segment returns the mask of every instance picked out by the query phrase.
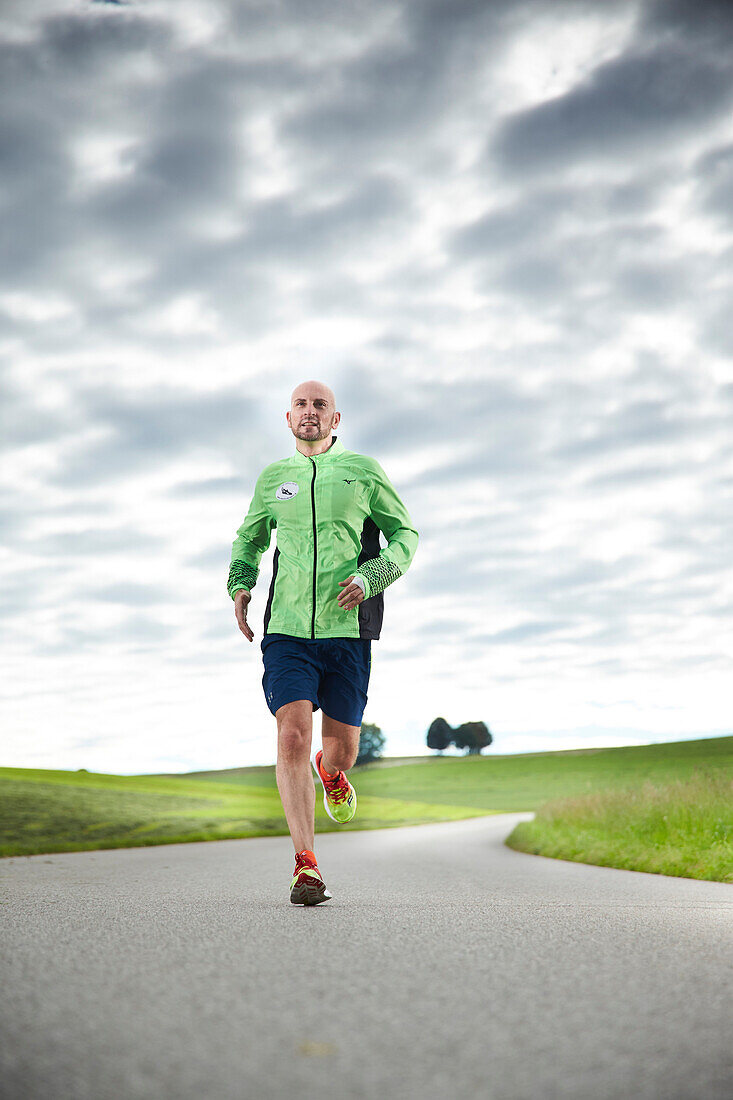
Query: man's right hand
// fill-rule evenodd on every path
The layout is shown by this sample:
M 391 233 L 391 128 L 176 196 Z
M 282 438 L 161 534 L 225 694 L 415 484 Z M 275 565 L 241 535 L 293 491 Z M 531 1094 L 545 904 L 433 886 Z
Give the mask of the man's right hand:
M 240 630 L 250 642 L 254 639 L 254 635 L 247 622 L 247 608 L 251 598 L 251 593 L 244 589 L 239 589 L 234 595 L 235 614 Z

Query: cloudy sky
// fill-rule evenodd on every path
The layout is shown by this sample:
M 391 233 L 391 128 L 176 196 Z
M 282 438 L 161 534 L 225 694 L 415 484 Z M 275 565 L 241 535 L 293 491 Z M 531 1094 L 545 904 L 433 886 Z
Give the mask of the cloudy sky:
M 267 0 L 98 3 L 65 0 L 4 0 L 0 36 L 0 324 L 2 764 L 125 772 L 179 771 L 274 761 L 274 725 L 262 697 L 260 651 L 238 632 L 225 586 L 231 546 L 261 467 L 293 450 L 283 415 L 294 384 L 316 376 L 336 389 L 345 446 L 377 456 L 400 491 L 423 537 L 412 570 L 386 593 L 385 635 L 376 643 L 367 719 L 383 726 L 389 754 L 421 752 L 431 719 L 488 721 L 499 753 L 656 741 L 729 733 L 733 641 L 732 518 L 733 4 L 708 0 Z M 251 615 L 259 634 L 270 572 L 266 558 Z

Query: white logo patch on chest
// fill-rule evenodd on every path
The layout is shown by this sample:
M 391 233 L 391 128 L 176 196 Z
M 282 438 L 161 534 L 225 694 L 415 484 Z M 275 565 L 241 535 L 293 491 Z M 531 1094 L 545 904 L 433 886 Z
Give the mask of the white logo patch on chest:
M 297 494 L 299 490 L 298 484 L 294 482 L 285 482 L 278 487 L 275 495 L 277 500 L 288 500 L 294 498 Z

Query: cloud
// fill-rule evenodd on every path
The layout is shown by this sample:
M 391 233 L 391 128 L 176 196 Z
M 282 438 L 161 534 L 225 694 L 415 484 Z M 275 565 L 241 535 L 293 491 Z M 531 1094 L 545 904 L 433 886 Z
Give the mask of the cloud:
M 724 226 L 733 224 L 733 144 L 726 144 L 708 151 L 700 157 L 696 165 L 696 176 L 703 209 L 721 221 Z
M 702 56 L 690 45 L 683 42 L 647 48 L 602 64 L 583 84 L 562 96 L 512 116 L 503 123 L 491 148 L 492 160 L 509 172 L 545 172 L 607 160 L 613 162 L 622 154 L 638 156 L 643 164 L 648 148 L 656 152 L 670 136 L 690 134 L 701 122 L 720 118 L 733 102 L 733 66 L 727 56 Z
M 237 476 L 228 476 L 180 482 L 169 490 L 171 496 L 180 497 L 186 500 L 191 500 L 198 496 L 221 495 L 229 496 L 235 493 L 240 495 L 246 493 L 251 487 L 251 483 L 245 478 Z
M 41 640 L 38 645 L 39 656 L 46 657 L 61 654 L 70 650 L 86 655 L 107 651 L 116 653 L 122 647 L 129 653 L 144 653 L 159 652 L 160 646 L 174 639 L 175 630 L 150 616 L 140 614 L 128 617 L 123 623 L 95 628 L 84 628 L 69 624 L 64 626 L 56 640 L 48 642 Z
M 150 471 L 160 464 L 201 448 L 235 455 L 244 435 L 257 416 L 257 403 L 234 392 L 186 395 L 177 390 L 156 390 L 139 395 L 113 394 L 107 389 L 90 387 L 77 393 L 77 401 L 85 418 L 103 431 L 102 438 L 72 452 L 51 476 L 51 481 L 60 485 L 90 485 L 102 482 L 109 484 L 128 476 L 135 471 Z
M 152 604 L 161 603 L 171 598 L 172 590 L 165 592 L 152 585 L 133 583 L 118 583 L 99 588 L 87 593 L 87 597 L 102 602 L 117 603 L 132 606 L 148 606 Z
M 654 0 L 640 8 L 641 26 L 644 33 L 656 35 L 660 33 L 674 36 L 699 45 L 707 45 L 716 52 L 724 53 L 733 38 L 733 12 L 726 0 Z
M 491 634 L 484 634 L 473 637 L 472 642 L 479 645 L 502 645 L 508 643 L 522 642 L 528 639 L 545 636 L 565 629 L 570 623 L 555 620 L 542 622 L 538 621 L 530 622 Z
M 364 50 L 347 52 L 340 65 L 330 67 L 326 96 L 318 96 L 290 119 L 285 132 L 287 139 L 307 149 L 311 156 L 322 150 L 348 150 L 354 161 L 345 167 L 347 172 L 361 162 L 358 158 L 411 160 L 413 169 L 421 162 L 426 142 L 464 100 L 470 87 L 472 69 L 498 51 L 511 28 L 511 5 L 499 2 L 489 5 L 477 0 L 457 0 L 448 7 L 443 3 L 404 4 L 390 7 L 397 12 L 387 24 L 388 34 L 375 34 L 371 43 L 367 34 Z M 370 7 L 370 24 L 379 28 L 384 25 L 378 13 L 386 7 L 382 4 Z
M 137 550 L 147 553 L 153 552 L 162 545 L 162 540 L 146 535 L 135 528 L 110 528 L 88 527 L 79 530 L 55 533 L 53 539 L 42 541 L 34 540 L 32 547 L 34 553 L 43 556 L 53 556 L 64 555 L 70 561 L 87 556 L 97 559 L 100 555 L 126 553 Z

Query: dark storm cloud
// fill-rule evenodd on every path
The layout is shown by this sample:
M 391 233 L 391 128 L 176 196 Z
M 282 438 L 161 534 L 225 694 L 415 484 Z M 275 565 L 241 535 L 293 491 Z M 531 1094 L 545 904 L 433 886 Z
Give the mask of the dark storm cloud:
M 175 245 L 169 234 L 197 214 L 233 205 L 235 196 L 246 178 L 247 155 L 239 127 L 246 114 L 247 102 L 243 92 L 243 70 L 235 63 L 224 61 L 216 65 L 207 57 L 178 60 L 178 70 L 162 85 L 153 87 L 146 100 L 133 101 L 132 121 L 137 124 L 134 142 L 125 156 L 126 175 L 99 188 L 98 193 L 84 205 L 99 230 L 113 233 L 122 240 L 130 233 L 135 241 L 149 236 L 148 246 L 163 249 Z
M 639 14 L 643 32 L 655 35 L 671 33 L 691 43 L 702 46 L 707 45 L 714 50 L 724 52 L 733 41 L 733 9 L 728 0 L 652 0 L 639 6 Z
M 55 122 L 53 112 L 43 113 L 36 96 L 32 93 L 33 109 L 25 104 L 17 89 L 32 87 L 38 78 L 43 84 L 43 74 L 36 71 L 41 67 L 27 59 L 20 65 L 14 53 L 22 47 L 0 46 L 0 91 L 5 105 L 0 123 L 0 168 L 5 182 L 2 202 L 4 237 L 0 278 L 12 288 L 43 273 L 43 258 L 68 242 L 68 229 L 64 222 L 63 201 L 68 189 L 70 166 L 63 136 Z
M 126 123 L 124 105 L 134 113 L 136 96 L 132 87 L 123 92 L 127 62 L 165 49 L 172 39 L 169 29 L 152 18 L 127 13 L 119 20 L 89 18 L 88 12 L 49 16 L 40 22 L 35 40 L 0 42 L 0 92 L 3 104 L 0 125 L 0 156 L 5 182 L 3 201 L 5 237 L 0 278 L 9 277 L 13 286 L 21 279 L 36 284 L 48 284 L 72 263 L 74 247 L 89 234 L 88 213 L 75 195 L 76 172 L 71 154 L 72 141 L 87 130 L 114 129 L 117 119 Z M 138 99 L 138 107 L 143 108 L 145 97 Z M 96 92 L 90 96 L 90 80 Z M 114 89 L 116 79 L 123 87 Z
M 645 145 L 657 146 L 672 135 L 681 135 L 727 111 L 733 101 L 733 60 L 724 53 L 703 56 L 682 41 L 649 48 L 633 56 L 617 58 L 598 67 L 584 84 L 555 99 L 512 116 L 502 126 L 491 148 L 494 160 L 511 172 L 551 170 L 590 161 L 614 160 L 623 154 L 643 154 Z
M 250 324 L 278 324 L 277 283 L 261 276 L 262 262 L 291 270 L 300 255 L 305 266 L 337 258 L 337 250 L 355 249 L 382 227 L 392 234 L 409 229 L 411 201 L 404 179 L 374 176 L 375 162 L 344 161 L 344 151 L 372 127 L 384 142 L 393 128 L 396 136 L 411 135 L 405 158 L 414 157 L 414 141 L 428 142 L 441 110 L 465 104 L 473 89 L 471 73 L 517 31 L 517 13 L 514 5 L 475 3 L 423 3 L 394 8 L 348 4 L 335 13 L 325 4 L 334 41 L 344 35 L 343 64 L 325 62 L 330 79 L 315 95 L 317 63 L 307 69 L 292 49 L 295 31 L 323 36 L 316 10 L 284 5 L 267 11 L 258 3 L 231 7 L 231 33 L 268 44 L 267 61 L 178 50 L 170 28 L 137 9 L 115 18 L 91 19 L 85 14 L 50 17 L 41 24 L 46 88 L 62 83 L 70 107 L 81 108 L 84 125 L 93 118 L 73 77 L 80 65 L 86 76 L 108 68 L 112 87 L 128 61 L 151 56 L 168 63 L 167 80 L 132 83 L 123 99 L 102 96 L 101 105 L 110 126 L 116 113 L 124 127 L 132 125 L 134 141 L 123 157 L 128 175 L 101 185 L 81 202 L 70 195 L 67 147 L 53 122 L 23 128 L 41 143 L 27 153 L 24 164 L 57 164 L 44 193 L 52 200 L 33 205 L 51 212 L 63 201 L 65 223 L 52 214 L 42 238 L 57 244 L 49 271 L 64 258 L 58 254 L 78 230 L 73 216 L 84 217 L 84 231 L 114 238 L 120 248 L 155 258 L 154 270 L 138 285 L 151 305 L 181 291 L 201 289 L 233 324 L 244 316 Z M 298 154 L 290 157 L 296 188 L 292 196 L 265 201 L 237 200 L 238 186 L 246 181 L 252 158 L 240 131 L 253 105 L 262 105 L 265 90 L 277 105 L 290 101 L 277 131 L 282 147 Z M 563 195 L 538 197 L 533 222 L 518 206 L 516 217 L 491 215 L 482 229 L 485 248 L 495 253 L 502 240 L 514 250 L 532 232 L 563 213 Z M 505 274 L 508 291 L 538 295 L 547 283 L 568 286 L 568 276 L 548 257 L 533 264 L 518 258 Z M 190 218 L 216 209 L 240 213 L 247 226 L 238 236 L 220 246 L 197 236 Z M 86 316 L 99 330 L 119 330 L 134 340 L 135 310 L 87 293 Z M 313 171 L 338 179 L 347 196 L 310 209 L 297 180 L 310 187 Z M 352 38 L 386 11 L 395 12 L 391 33 L 354 50 Z M 35 118 L 57 99 L 41 89 L 29 97 Z M 368 311 L 375 304 L 355 284 L 352 303 Z M 29 65 L 39 51 L 13 45 Z M 25 218 L 12 219 L 18 226 L 18 249 L 23 250 Z M 580 201 L 578 193 L 566 196 L 565 213 Z M 650 284 L 630 273 L 629 289 Z M 67 118 L 62 134 L 74 134 L 74 117 Z M 325 274 L 322 300 L 329 297 L 329 274 Z M 432 126 L 415 125 L 428 112 Z M 530 4 L 525 12 L 546 10 L 542 5 Z M 607 97 L 615 102 L 613 79 Z M 610 80 L 599 70 L 602 88 Z M 157 337 L 161 345 L 176 338 Z
M 291 34 L 265 58 L 237 58 L 178 48 L 171 29 L 138 9 L 118 18 L 91 19 L 88 14 L 49 17 L 40 23 L 38 42 L 5 44 L 13 80 L 7 84 L 8 153 L 18 186 L 11 198 L 8 249 L 15 284 L 19 275 L 37 289 L 62 280 L 66 294 L 83 304 L 85 329 L 11 321 L 40 351 L 78 344 L 94 334 L 118 335 L 132 345 L 141 340 L 138 319 L 142 302 L 150 310 L 192 290 L 210 301 L 231 331 L 245 324 L 250 332 L 264 331 L 283 322 L 279 283 L 302 261 L 303 275 L 360 249 L 363 241 L 404 231 L 410 221 L 410 195 L 401 181 L 388 173 L 357 169 L 349 177 L 343 160 L 317 196 L 308 180 L 312 149 L 289 159 L 294 180 L 287 196 L 258 200 L 247 195 L 249 177 L 262 163 L 253 160 L 245 125 L 262 110 L 279 117 L 293 96 L 305 103 L 319 78 L 287 47 Z M 76 259 L 83 240 L 106 256 L 113 249 L 121 262 L 145 260 L 133 301 L 103 292 L 86 280 Z M 82 186 L 71 148 L 104 130 L 121 138 L 120 173 Z M 243 227 L 223 241 L 211 240 L 199 220 L 225 215 Z M 183 338 L 147 330 L 142 338 L 148 346 L 176 346 Z M 261 5 L 248 10 L 245 22 L 264 21 Z M 92 103 L 85 89 L 90 79 L 98 90 Z M 206 344 L 210 336 L 185 336 Z M 154 71 L 165 68 L 164 81 Z
M 42 36 L 35 53 L 48 62 L 74 76 L 110 75 L 114 76 L 116 67 L 141 51 L 170 44 L 173 40 L 171 29 L 163 22 L 143 13 L 127 12 L 121 19 L 91 18 L 82 12 L 52 15 L 45 19 L 41 25 Z
M 353 4 L 340 9 L 333 28 L 336 64 L 324 60 L 330 80 L 317 85 L 318 64 L 304 65 L 292 48 L 294 29 L 315 34 L 319 27 L 315 11 L 282 7 L 269 13 L 259 5 L 238 5 L 231 10 L 232 33 L 247 30 L 251 40 L 269 43 L 266 57 L 212 57 L 204 50 L 179 50 L 169 28 L 136 10 L 118 18 L 55 17 L 42 22 L 42 48 L 47 61 L 46 84 L 63 82 L 74 112 L 57 138 L 58 126 L 48 125 L 25 163 L 55 162 L 46 154 L 54 148 L 57 168 L 36 208 L 62 213 L 41 234 L 51 245 L 35 275 L 60 273 L 73 263 L 75 238 L 86 235 L 119 249 L 121 257 L 140 255 L 152 261 L 149 274 L 139 277 L 136 300 L 128 303 L 81 285 L 75 272 L 68 287 L 83 297 L 88 329 L 163 348 L 212 342 L 210 335 L 140 332 L 137 320 L 142 299 L 150 310 L 168 303 L 175 294 L 194 292 L 212 305 L 230 330 L 244 323 L 255 334 L 281 325 L 285 315 L 278 282 L 301 266 L 308 289 L 289 306 L 333 311 L 338 305 L 368 315 L 389 314 L 380 288 L 340 277 L 341 261 L 381 234 L 385 243 L 411 231 L 416 209 L 408 178 L 414 176 L 416 140 L 427 149 L 441 113 L 433 108 L 464 110 L 474 91 L 472 72 L 518 31 L 517 14 L 511 5 L 424 3 L 397 8 L 391 29 L 356 50 L 348 29 L 360 32 L 388 8 Z M 509 294 L 537 301 L 551 288 L 569 293 L 577 276 L 553 255 L 521 257 L 523 239 L 529 251 L 550 234 L 550 251 L 563 252 L 553 233 L 589 205 L 577 187 L 574 192 L 548 191 L 457 234 L 456 249 L 469 251 L 473 235 L 491 257 L 504 248 L 513 252 L 497 283 Z M 108 126 L 131 130 L 132 144 L 122 154 L 125 173 L 80 197 L 69 192 L 68 140 L 75 132 L 76 107 L 81 106 L 82 129 L 93 121 L 72 70 L 81 54 L 91 73 L 109 67 L 111 89 L 129 62 L 152 56 L 167 64 L 167 79 L 130 82 L 123 97 L 102 94 L 101 108 Z M 270 105 L 279 147 L 287 153 L 294 183 L 290 194 L 266 201 L 243 197 L 253 159 L 242 129 L 245 121 L 264 104 Z M 633 268 L 619 274 L 619 293 L 640 293 L 661 308 L 685 290 L 676 274 Z M 409 146 L 392 148 L 390 173 L 379 172 L 379 160 L 344 157 L 344 151 L 362 140 L 372 125 L 376 134 L 409 135 Z M 198 216 L 228 211 L 243 228 L 224 242 L 211 241 L 195 229 Z M 70 346 L 80 337 L 48 327 L 48 336 L 27 323 L 24 328 L 37 347 Z M 639 182 L 629 180 L 607 196 L 607 205 L 639 202 Z M 337 179 L 340 195 L 312 204 L 314 179 L 327 188 Z M 23 216 L 15 219 L 19 252 L 28 247 Z M 55 98 L 30 96 L 33 112 Z M 420 112 L 432 110 L 431 125 L 415 125 Z M 497 287 L 496 273 L 487 274 L 487 289 Z
M 328 96 L 318 96 L 290 118 L 284 132 L 287 139 L 323 156 L 323 151 L 348 151 L 349 155 L 419 160 L 425 136 L 470 96 L 471 85 L 465 76 L 499 50 L 511 28 L 512 4 L 501 2 L 488 4 L 483 0 L 454 0 L 449 4 L 441 2 L 402 3 L 392 37 L 386 40 L 380 36 L 366 51 L 347 57 L 341 65 L 329 71 Z M 364 6 L 359 10 L 369 18 L 370 9 Z M 348 172 L 351 166 L 348 161 L 343 167 Z

